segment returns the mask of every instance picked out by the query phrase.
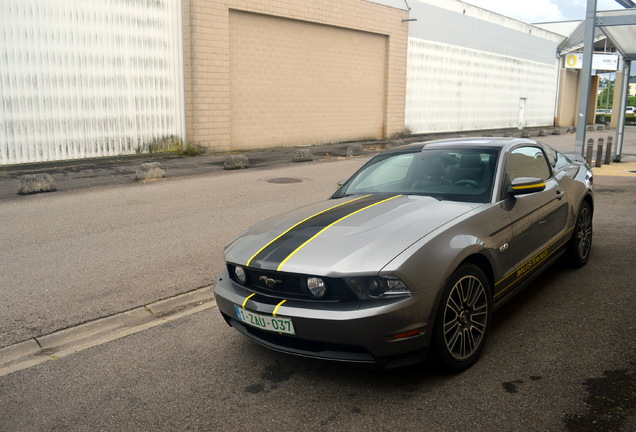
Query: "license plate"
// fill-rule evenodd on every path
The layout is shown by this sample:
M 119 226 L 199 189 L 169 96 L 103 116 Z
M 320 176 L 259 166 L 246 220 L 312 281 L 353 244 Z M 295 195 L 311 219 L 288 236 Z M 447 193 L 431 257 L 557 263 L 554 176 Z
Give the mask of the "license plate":
M 295 330 L 291 318 L 277 317 L 255 313 L 247 310 L 235 305 L 235 309 L 238 320 L 245 324 L 265 330 L 273 332 L 288 334 L 295 334 Z

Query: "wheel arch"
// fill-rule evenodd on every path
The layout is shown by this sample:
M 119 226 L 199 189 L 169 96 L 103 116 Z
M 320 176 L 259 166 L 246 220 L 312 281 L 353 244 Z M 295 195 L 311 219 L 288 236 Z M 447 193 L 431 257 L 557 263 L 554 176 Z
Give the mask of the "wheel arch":
M 488 280 L 491 295 L 495 296 L 493 291 L 495 284 L 493 267 L 487 257 L 479 253 L 473 253 L 467 257 L 458 265 L 454 271 L 466 264 L 473 264 L 480 268 L 484 273 Z

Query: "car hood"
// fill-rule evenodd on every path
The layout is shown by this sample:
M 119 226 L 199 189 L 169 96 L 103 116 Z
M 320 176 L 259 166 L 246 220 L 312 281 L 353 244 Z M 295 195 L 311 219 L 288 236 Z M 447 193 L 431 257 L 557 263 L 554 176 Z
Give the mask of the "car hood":
M 269 270 L 335 277 L 346 275 L 362 275 L 375 274 L 405 249 L 434 230 L 481 205 L 479 204 L 442 201 L 430 197 L 407 195 L 373 195 L 353 196 L 323 201 L 264 221 L 245 231 L 225 248 L 226 262 Z

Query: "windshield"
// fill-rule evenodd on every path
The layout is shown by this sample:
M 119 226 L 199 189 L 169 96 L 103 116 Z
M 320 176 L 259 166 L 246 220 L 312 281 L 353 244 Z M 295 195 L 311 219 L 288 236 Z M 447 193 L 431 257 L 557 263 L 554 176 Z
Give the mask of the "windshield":
M 370 161 L 355 174 L 334 194 L 333 198 L 357 194 L 382 193 L 393 193 L 429 196 L 442 200 L 484 203 L 490 201 L 498 155 L 498 150 L 469 148 L 463 149 L 425 149 L 412 153 L 391 153 L 377 156 Z

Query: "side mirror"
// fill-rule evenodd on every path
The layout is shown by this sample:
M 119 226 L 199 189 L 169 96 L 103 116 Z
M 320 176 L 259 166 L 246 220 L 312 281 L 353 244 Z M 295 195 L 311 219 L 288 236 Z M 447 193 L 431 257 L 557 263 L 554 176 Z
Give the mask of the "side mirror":
M 513 179 L 511 186 L 508 189 L 508 193 L 514 196 L 523 195 L 538 192 L 545 190 L 546 186 L 545 181 L 539 178 L 527 177 L 521 177 Z

